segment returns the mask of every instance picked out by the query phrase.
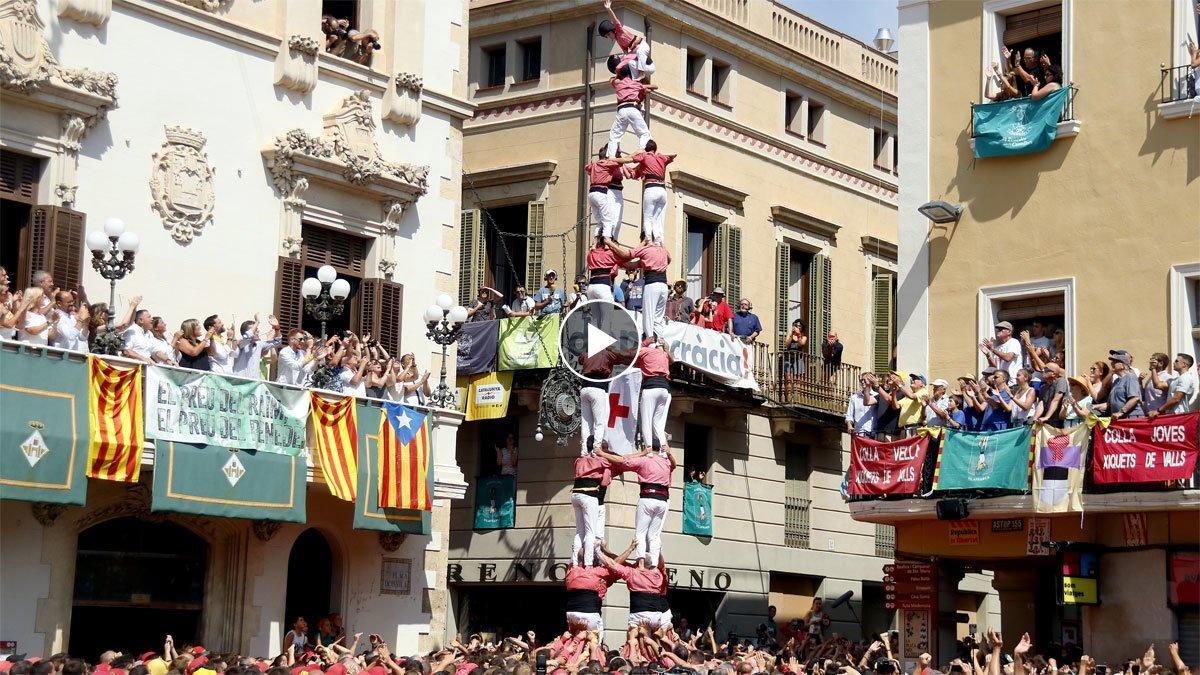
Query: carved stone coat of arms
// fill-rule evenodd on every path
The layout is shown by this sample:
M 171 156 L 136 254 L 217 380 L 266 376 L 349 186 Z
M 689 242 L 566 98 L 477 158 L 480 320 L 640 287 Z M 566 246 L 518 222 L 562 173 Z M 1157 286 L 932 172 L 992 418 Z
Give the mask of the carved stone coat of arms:
M 153 167 L 149 183 L 152 196 L 152 207 L 161 217 L 164 227 L 170 230 L 173 238 L 181 244 L 189 243 L 211 220 L 215 202 L 214 183 L 214 172 L 203 149 L 206 142 L 205 136 L 197 130 L 180 126 L 166 126 L 166 139 L 159 151 L 153 156 Z

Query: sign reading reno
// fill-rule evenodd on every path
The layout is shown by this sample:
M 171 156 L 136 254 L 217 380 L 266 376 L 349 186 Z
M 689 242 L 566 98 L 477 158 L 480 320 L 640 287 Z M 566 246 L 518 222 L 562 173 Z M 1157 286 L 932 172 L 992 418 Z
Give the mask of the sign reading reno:
M 262 451 L 301 456 L 306 455 L 306 424 L 309 411 L 309 395 L 307 391 L 284 388 L 266 382 L 227 378 L 211 373 L 170 369 L 147 365 L 145 385 L 145 432 L 146 438 L 232 448 L 251 448 Z
M 1190 478 L 1195 468 L 1200 448 L 1198 443 L 1197 426 L 1200 421 L 1200 411 L 1183 414 L 1114 421 L 1106 429 L 1098 426 L 1094 429 L 1092 466 L 1095 482 L 1099 484 L 1153 482 Z
M 714 379 L 732 387 L 757 390 L 758 386 L 753 373 L 753 347 L 722 333 L 681 322 L 667 321 L 666 328 L 662 337 L 667 344 L 672 358 L 706 374 Z

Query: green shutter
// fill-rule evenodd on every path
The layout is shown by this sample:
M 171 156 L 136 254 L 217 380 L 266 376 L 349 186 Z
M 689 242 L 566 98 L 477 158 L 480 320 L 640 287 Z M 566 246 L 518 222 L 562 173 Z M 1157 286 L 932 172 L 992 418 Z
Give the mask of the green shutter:
M 688 257 L 689 253 L 689 247 L 688 243 L 689 235 L 689 230 L 688 215 L 685 211 L 682 215 L 682 227 L 683 255 L 682 268 L 680 277 L 687 281 L 689 280 L 691 266 L 691 262 Z
M 872 316 L 873 344 L 872 368 L 877 373 L 888 372 L 894 340 L 893 331 L 894 319 L 893 297 L 895 278 L 891 273 L 877 272 L 873 280 Z
M 728 226 L 728 279 L 726 289 L 728 301 L 735 308 L 741 298 L 741 263 L 742 235 L 740 227 Z
M 785 516 L 785 546 L 800 548 L 809 548 L 811 501 L 809 483 L 811 472 L 808 447 L 789 443 L 785 448 L 785 479 L 784 494 Z
M 542 272 L 544 265 L 544 243 L 543 238 L 545 227 L 545 212 L 546 204 L 543 200 L 528 203 L 526 251 L 525 287 L 532 293 L 542 285 Z M 559 274 L 565 275 L 565 270 Z M 565 285 L 565 276 L 561 276 L 564 280 Z
M 831 319 L 832 302 L 831 297 L 831 260 L 823 254 L 814 254 L 812 258 L 809 269 L 808 279 L 809 283 L 809 319 L 808 323 L 810 340 L 809 344 L 811 353 L 819 353 L 825 337 L 832 328 Z
M 791 246 L 786 243 L 777 243 L 776 270 L 776 324 L 777 338 L 776 349 L 782 349 L 789 331 L 788 319 L 791 253 Z
M 480 209 L 468 209 L 460 211 L 459 298 L 459 305 L 468 306 L 475 298 L 480 286 L 484 284 L 485 266 L 485 249 Z

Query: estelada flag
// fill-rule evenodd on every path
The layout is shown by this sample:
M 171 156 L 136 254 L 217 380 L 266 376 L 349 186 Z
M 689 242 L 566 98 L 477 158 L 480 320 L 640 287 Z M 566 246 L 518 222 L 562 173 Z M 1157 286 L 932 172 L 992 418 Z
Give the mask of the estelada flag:
M 331 494 L 341 500 L 355 502 L 357 487 L 357 451 L 358 437 L 355 398 L 345 397 L 335 400 L 326 400 L 313 391 L 311 397 L 311 417 L 316 451 L 316 462 L 321 467 Z
M 431 500 L 427 481 L 430 450 L 428 415 L 414 410 L 399 403 L 385 403 L 381 412 L 378 504 L 380 508 L 395 508 L 431 511 Z
M 106 363 L 93 355 L 88 355 L 89 386 L 89 445 L 87 471 L 88 477 L 125 482 L 138 482 L 140 475 L 141 455 L 144 441 L 141 368 L 135 365 L 126 367 Z

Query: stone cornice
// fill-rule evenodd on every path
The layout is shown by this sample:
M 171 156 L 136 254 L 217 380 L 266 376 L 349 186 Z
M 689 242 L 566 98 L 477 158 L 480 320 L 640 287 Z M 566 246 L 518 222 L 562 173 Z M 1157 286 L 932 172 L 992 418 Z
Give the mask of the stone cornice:
M 518 165 L 512 165 L 466 173 L 462 176 L 464 183 L 478 188 L 509 184 L 528 181 L 548 181 L 553 175 L 557 166 L 557 162 L 553 160 L 544 161 Z
M 672 187 L 678 190 L 685 190 L 720 203 L 742 209 L 745 200 L 750 194 L 719 184 L 697 175 L 680 170 L 671 170 L 670 175 Z
M 872 235 L 862 235 L 861 242 L 863 251 L 867 253 L 873 253 L 889 261 L 894 262 L 898 261 L 898 244 L 886 241 Z
M 772 205 L 771 212 L 773 219 L 778 223 L 805 231 L 816 236 L 828 239 L 832 241 L 836 239 L 837 232 L 841 229 L 841 226 L 815 217 L 782 205 Z

